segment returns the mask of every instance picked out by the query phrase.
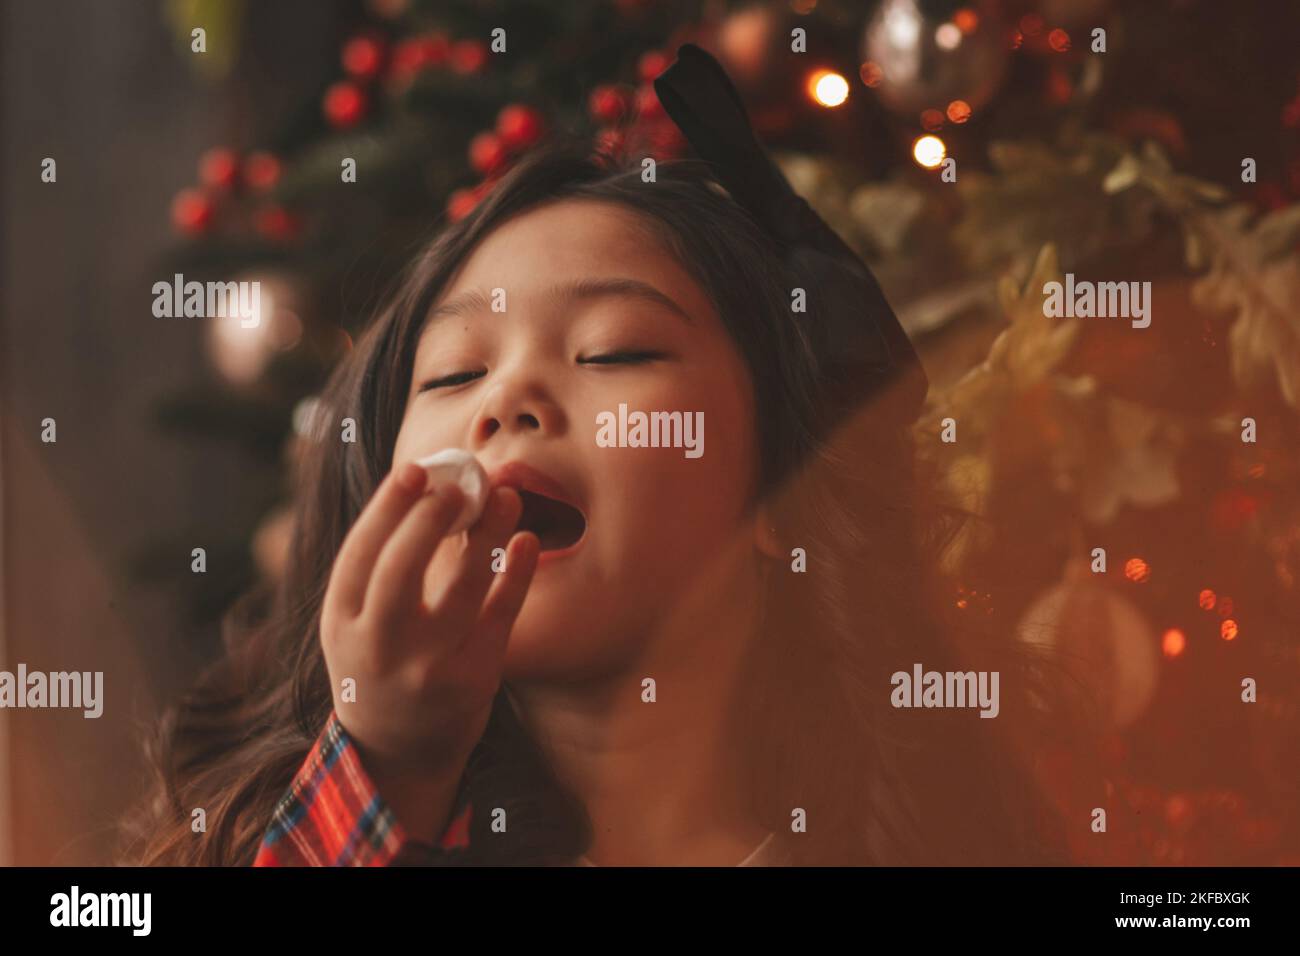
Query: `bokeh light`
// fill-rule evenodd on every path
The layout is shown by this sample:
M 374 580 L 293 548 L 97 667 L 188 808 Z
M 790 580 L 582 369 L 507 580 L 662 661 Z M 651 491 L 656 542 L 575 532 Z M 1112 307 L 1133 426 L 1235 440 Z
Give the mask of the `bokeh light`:
M 950 121 L 956 124 L 965 123 L 970 117 L 972 113 L 972 109 L 966 101 L 958 99 L 950 102 L 947 108 L 947 116 Z
M 913 147 L 913 154 L 917 163 L 926 168 L 934 168 L 939 166 L 943 161 L 946 155 L 946 146 L 941 138 L 931 135 L 926 135 L 915 140 Z
M 1150 571 L 1148 564 L 1141 558 L 1135 557 L 1127 560 L 1124 571 L 1126 578 L 1136 583 L 1143 583 L 1148 580 Z
M 947 22 L 940 25 L 935 32 L 935 44 L 941 49 L 949 51 L 955 49 L 960 45 L 962 38 L 962 31 L 953 23 Z
M 841 75 L 832 71 L 823 70 L 813 74 L 809 81 L 810 94 L 815 101 L 821 105 L 830 108 L 837 107 L 847 100 L 849 92 L 849 85 L 847 80 Z
M 977 27 L 979 23 L 979 17 L 976 12 L 968 8 L 963 8 L 958 10 L 953 14 L 952 21 L 963 34 L 968 35 L 972 33 Z

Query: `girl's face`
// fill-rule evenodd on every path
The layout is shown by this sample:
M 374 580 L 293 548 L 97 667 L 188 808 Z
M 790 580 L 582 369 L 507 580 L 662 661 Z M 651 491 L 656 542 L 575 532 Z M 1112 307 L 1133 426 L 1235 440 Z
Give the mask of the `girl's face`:
M 687 589 L 737 561 L 754 561 L 762 513 L 744 519 L 757 462 L 751 377 L 707 295 L 653 237 L 641 215 L 616 203 L 564 199 L 536 207 L 502 224 L 480 242 L 435 303 L 417 345 L 406 407 L 394 450 L 394 466 L 452 445 L 476 454 L 493 479 L 506 464 L 521 463 L 552 479 L 586 518 L 577 545 L 543 551 L 508 647 L 505 677 L 579 676 L 629 661 Z M 664 441 L 689 436 L 695 447 L 603 447 L 600 422 L 612 418 L 604 436 L 619 441 L 620 406 L 633 413 L 678 412 L 691 431 L 665 430 Z M 465 538 L 457 534 L 437 549 L 425 583 L 430 599 L 452 568 Z M 527 506 L 520 530 L 530 528 Z

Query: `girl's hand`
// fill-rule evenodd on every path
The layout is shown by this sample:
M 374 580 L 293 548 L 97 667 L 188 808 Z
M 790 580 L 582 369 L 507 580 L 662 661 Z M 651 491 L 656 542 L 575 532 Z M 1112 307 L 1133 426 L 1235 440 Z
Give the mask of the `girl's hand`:
M 386 476 L 347 535 L 336 558 L 323 604 L 320 631 L 338 719 L 360 748 L 369 770 L 378 779 L 455 782 L 485 729 L 500 681 L 508 638 L 535 571 L 541 543 L 531 531 L 511 535 L 522 513 L 522 500 L 512 487 L 493 489 L 480 521 L 459 540 L 445 536 L 463 502 L 463 492 L 453 483 L 444 483 L 425 495 L 426 472 L 416 464 L 406 462 Z M 454 550 L 453 571 L 431 604 L 425 597 L 425 586 L 434 552 L 443 543 Z M 506 545 L 505 570 L 492 572 L 492 550 Z M 355 700 L 348 699 L 342 683 L 348 678 L 355 680 Z

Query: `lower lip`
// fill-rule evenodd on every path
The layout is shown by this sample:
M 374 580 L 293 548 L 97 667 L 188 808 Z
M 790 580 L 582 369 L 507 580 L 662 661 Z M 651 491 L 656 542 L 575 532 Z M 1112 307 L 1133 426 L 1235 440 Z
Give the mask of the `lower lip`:
M 547 550 L 539 552 L 538 566 L 550 563 L 567 557 L 571 555 L 581 548 L 587 537 L 587 533 L 585 529 L 583 535 L 575 542 L 571 545 L 562 549 Z

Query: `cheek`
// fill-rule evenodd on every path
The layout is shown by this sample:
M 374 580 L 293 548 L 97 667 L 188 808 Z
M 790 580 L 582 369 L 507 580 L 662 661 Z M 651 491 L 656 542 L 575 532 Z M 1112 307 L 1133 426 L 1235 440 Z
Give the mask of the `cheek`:
M 397 464 L 424 456 L 440 450 L 449 444 L 453 431 L 449 427 L 451 416 L 434 414 L 414 403 L 408 409 L 400 427 L 394 444 L 393 463 Z
M 671 556 L 680 555 L 685 547 L 706 545 L 739 523 L 757 463 L 754 427 L 747 380 L 736 381 L 723 377 L 698 375 L 689 380 L 623 390 L 606 409 L 617 416 L 619 401 L 627 404 L 629 412 L 677 411 L 692 417 L 692 435 L 704 452 L 697 458 L 687 458 L 685 447 L 595 448 L 593 413 L 591 435 L 582 438 L 592 444 L 593 469 L 605 500 L 613 502 L 628 533 L 645 542 L 655 541 Z M 629 540 L 625 545 L 635 548 L 637 541 Z

